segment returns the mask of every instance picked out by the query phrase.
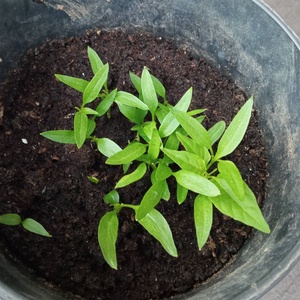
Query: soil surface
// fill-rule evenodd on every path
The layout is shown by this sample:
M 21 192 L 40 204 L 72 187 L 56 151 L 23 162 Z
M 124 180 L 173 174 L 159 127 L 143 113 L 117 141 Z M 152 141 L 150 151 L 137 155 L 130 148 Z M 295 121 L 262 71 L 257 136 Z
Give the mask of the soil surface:
M 189 88 L 193 87 L 192 108 L 207 108 L 204 124 L 207 129 L 222 119 L 228 124 L 246 100 L 245 94 L 228 78 L 223 77 L 202 58 L 192 58 L 184 47 L 179 48 L 169 41 L 146 34 L 125 34 L 120 31 L 104 32 L 99 30 L 86 33 L 84 37 L 50 41 L 41 47 L 30 50 L 22 60 L 18 69 L 11 73 L 6 83 L 0 88 L 0 192 L 1 198 L 0 213 L 19 213 L 23 218 L 30 217 L 40 222 L 54 236 L 50 238 L 41 237 L 26 231 L 19 226 L 11 227 L 0 225 L 0 239 L 5 245 L 6 251 L 42 278 L 66 291 L 85 299 L 160 299 L 186 292 L 216 273 L 233 258 L 251 232 L 250 228 L 215 211 L 210 238 L 201 252 L 197 248 L 193 217 L 193 201 L 194 195 L 190 194 L 186 202 L 180 206 L 176 202 L 174 190 L 171 190 L 171 199 L 167 202 L 163 201 L 157 208 L 169 222 L 179 254 L 178 258 L 170 257 L 157 241 L 146 232 L 133 218 L 132 211 L 123 209 L 120 214 L 120 224 L 117 244 L 118 272 L 112 269 L 104 262 L 97 240 L 97 228 L 100 219 L 109 208 L 102 200 L 103 196 L 112 189 L 123 173 L 120 167 L 109 167 L 104 164 L 105 158 L 96 151 L 96 146 L 88 143 L 79 151 L 75 146 L 59 144 L 49 141 L 40 136 L 41 132 L 52 129 L 72 129 L 74 106 L 80 105 L 81 95 L 56 80 L 53 74 L 57 73 L 90 79 L 92 75 L 87 56 L 87 46 L 91 46 L 99 54 L 103 61 L 110 63 L 109 88 L 134 92 L 129 76 L 129 70 L 139 75 L 145 65 L 151 73 L 163 82 L 167 91 L 167 99 L 174 105 Z M 265 153 L 255 111 L 243 142 L 230 157 L 238 165 L 245 181 L 250 185 L 261 205 L 264 198 L 267 175 Z M 113 106 L 110 118 L 104 116 L 96 130 L 97 135 L 109 137 L 123 147 L 134 138 L 134 133 L 130 131 L 131 125 Z M 138 204 L 151 182 L 147 179 L 120 190 L 122 202 Z M 90 175 L 94 175 L 101 181 L 97 186 L 86 179 Z

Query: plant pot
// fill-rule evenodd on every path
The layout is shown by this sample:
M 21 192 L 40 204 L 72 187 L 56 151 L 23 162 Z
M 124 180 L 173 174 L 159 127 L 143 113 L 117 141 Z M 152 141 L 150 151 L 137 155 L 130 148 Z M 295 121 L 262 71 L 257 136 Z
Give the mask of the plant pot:
M 9 69 L 15 67 L 20 57 L 26 49 L 42 43 L 48 39 L 81 34 L 87 28 L 111 28 L 120 27 L 126 30 L 134 31 L 138 28 L 160 36 L 171 38 L 179 44 L 186 43 L 196 56 L 199 52 L 224 72 L 230 72 L 238 85 L 249 95 L 255 95 L 255 107 L 259 112 L 259 120 L 266 145 L 269 164 L 268 192 L 263 212 L 271 228 L 271 235 L 265 235 L 255 231 L 230 265 L 202 286 L 179 298 L 188 299 L 251 299 L 258 298 L 275 285 L 289 270 L 296 262 L 299 256 L 299 217 L 297 213 L 300 207 L 297 197 L 300 181 L 299 166 L 300 151 L 298 146 L 300 107 L 299 79 L 300 61 L 299 41 L 260 1 L 235 0 L 217 1 L 213 0 L 185 1 L 160 1 L 156 3 L 145 1 L 102 1 L 100 5 L 98 0 L 72 1 L 65 0 L 57 1 L 48 0 L 42 5 L 30 1 L 2 0 L 2 12 L 0 28 L 1 43 L 0 48 L 1 68 L 0 81 L 4 80 Z M 9 299 L 67 299 L 61 291 L 48 287 L 15 263 L 3 253 L 0 257 L 0 298 L 4 300 Z

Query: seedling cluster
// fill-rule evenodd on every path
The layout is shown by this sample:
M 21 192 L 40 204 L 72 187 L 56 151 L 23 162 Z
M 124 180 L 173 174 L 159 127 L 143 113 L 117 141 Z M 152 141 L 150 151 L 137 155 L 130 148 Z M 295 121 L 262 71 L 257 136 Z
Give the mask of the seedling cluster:
M 170 255 L 177 257 L 177 251 L 170 227 L 163 215 L 155 208 L 161 200 L 168 201 L 171 197 L 168 180 L 172 175 L 176 181 L 176 198 L 179 205 L 185 201 L 190 190 L 196 194 L 194 201 L 194 219 L 198 249 L 202 248 L 208 239 L 213 221 L 213 206 L 226 215 L 266 233 L 271 232 L 262 214 L 252 191 L 243 180 L 239 171 L 234 163 L 226 159 L 227 155 L 233 152 L 243 139 L 250 120 L 253 103 L 252 97 L 241 108 L 227 128 L 224 121 L 220 121 L 208 130 L 202 125 L 204 109 L 189 110 L 192 98 L 192 88 L 188 89 L 175 106 L 167 102 L 165 88 L 157 78 L 150 74 L 147 68 L 143 69 L 141 78 L 130 72 L 130 77 L 138 96 L 115 89 L 110 91 L 107 84 L 109 65 L 103 63 L 95 51 L 89 47 L 88 56 L 94 75 L 90 81 L 83 79 L 62 75 L 55 75 L 58 80 L 82 93 L 82 106 L 76 107 L 73 130 L 52 130 L 41 133 L 41 135 L 55 142 L 74 144 L 80 149 L 87 140 L 96 143 L 98 149 L 106 158 L 106 165 L 123 165 L 124 175 L 116 182 L 115 188 L 102 199 L 112 208 L 100 220 L 98 228 L 98 240 L 104 259 L 112 268 L 117 269 L 116 244 L 119 224 L 118 213 L 123 209 L 133 209 L 136 221 L 140 224 L 155 238 Z M 131 130 L 136 131 L 136 137 L 123 149 L 112 140 L 105 137 L 95 137 L 94 132 L 97 120 L 109 112 L 112 105 L 117 105 L 119 110 L 132 124 Z M 120 197 L 118 191 L 150 174 L 146 171 L 150 169 L 151 185 L 144 195 L 139 204 L 126 204 Z M 128 172 L 130 164 L 137 167 L 132 171 Z M 90 108 L 89 104 L 96 101 L 95 109 Z M 89 177 L 91 181 L 97 183 L 97 178 Z

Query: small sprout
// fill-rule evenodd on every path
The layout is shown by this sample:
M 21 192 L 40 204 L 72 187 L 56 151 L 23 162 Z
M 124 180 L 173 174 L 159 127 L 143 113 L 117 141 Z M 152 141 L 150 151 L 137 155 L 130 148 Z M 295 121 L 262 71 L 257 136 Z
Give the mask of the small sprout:
M 205 109 L 189 110 L 192 99 L 192 88 L 188 89 L 174 107 L 167 102 L 165 87 L 145 66 L 140 77 L 130 72 L 129 75 L 133 85 L 136 89 L 138 96 L 116 89 L 109 91 L 107 83 L 109 64 L 104 64 L 95 51 L 88 46 L 88 56 L 94 76 L 89 80 L 62 75 L 55 75 L 61 82 L 82 93 L 82 102 L 80 107 L 75 108 L 74 128 L 67 130 L 51 130 L 40 134 L 54 142 L 74 144 L 80 149 L 87 140 L 95 142 L 100 153 L 107 157 L 105 164 L 122 167 L 124 173 L 115 184 L 115 188 L 102 198 L 112 209 L 101 218 L 98 227 L 98 242 L 104 258 L 112 268 L 117 269 L 116 244 L 119 224 L 118 213 L 124 208 L 133 210 L 136 221 L 144 227 L 162 246 L 171 255 L 177 258 L 177 251 L 169 225 L 163 215 L 155 208 L 162 199 L 168 201 L 173 191 L 169 189 L 168 179 L 173 176 L 176 186 L 176 198 L 179 205 L 185 201 L 189 194 L 194 195 L 194 223 L 198 248 L 201 249 L 207 241 L 212 225 L 214 207 L 224 214 L 266 233 L 271 232 L 262 214 L 253 193 L 243 180 L 237 166 L 224 157 L 233 152 L 243 139 L 250 120 L 253 103 L 252 97 L 245 103 L 227 128 L 224 121 L 218 122 L 208 130 L 202 125 Z M 110 117 L 110 109 L 114 104 L 133 126 L 131 130 L 136 132 L 136 137 L 123 149 L 113 141 L 105 137 L 95 137 L 94 132 L 97 120 L 106 114 Z M 151 184 L 138 205 L 123 203 L 117 190 L 121 189 L 142 179 L 146 176 L 150 176 Z M 38 231 L 39 226 L 34 226 L 35 222 L 27 221 L 24 225 L 34 231 Z M 16 216 L 7 221 L 12 225 L 21 222 Z M 98 183 L 99 179 L 93 176 L 87 176 L 91 182 Z M 94 101 L 98 101 L 95 109 L 87 106 Z M 127 174 L 129 168 L 134 170 Z M 40 229 L 39 234 L 44 233 Z M 112 118 L 107 118 L 112 122 Z

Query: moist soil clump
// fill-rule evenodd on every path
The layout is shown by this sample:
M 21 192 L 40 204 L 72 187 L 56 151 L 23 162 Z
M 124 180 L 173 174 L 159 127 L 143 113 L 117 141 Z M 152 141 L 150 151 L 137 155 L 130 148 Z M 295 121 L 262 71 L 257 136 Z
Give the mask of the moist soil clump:
M 5 246 L 5 250 L 40 277 L 64 290 L 84 299 L 161 299 L 185 292 L 209 278 L 233 258 L 251 232 L 249 227 L 215 211 L 213 225 L 209 240 L 200 252 L 197 248 L 193 217 L 193 201 L 194 195 L 190 194 L 186 202 L 179 206 L 176 201 L 174 183 L 170 201 L 158 204 L 157 208 L 169 222 L 178 251 L 179 258 L 170 257 L 157 241 L 152 237 L 134 220 L 132 211 L 123 209 L 120 214 L 119 233 L 117 243 L 118 271 L 111 269 L 105 262 L 100 251 L 97 239 L 97 229 L 100 218 L 110 209 L 103 201 L 103 196 L 111 190 L 123 174 L 122 167 L 105 166 L 105 157 L 101 156 L 94 145 L 87 143 L 79 150 L 73 145 L 58 144 L 45 139 L 39 133 L 54 129 L 72 129 L 74 107 L 80 105 L 81 94 L 55 80 L 54 74 L 58 73 L 82 78 L 91 79 L 92 74 L 87 55 L 87 46 L 91 46 L 99 55 L 103 61 L 110 63 L 109 88 L 134 92 L 129 76 L 129 70 L 140 76 L 144 66 L 165 85 L 168 99 L 172 104 L 176 103 L 189 88 L 193 86 L 193 98 L 191 108 L 206 108 L 204 126 L 209 128 L 222 119 L 228 124 L 246 100 L 245 94 L 228 78 L 222 76 L 206 62 L 203 57 L 193 58 L 184 47 L 179 48 L 170 41 L 146 34 L 126 34 L 120 31 L 109 32 L 97 30 L 87 32 L 85 36 L 50 41 L 38 48 L 30 50 L 21 61 L 18 70 L 12 71 L 0 90 L 0 186 L 1 194 L 0 213 L 19 213 L 23 218 L 30 217 L 40 222 L 54 237 L 46 238 L 29 233 L 20 227 L 0 226 L 0 239 Z M 241 144 L 230 157 L 238 166 L 244 179 L 254 192 L 260 205 L 264 198 L 267 173 L 264 148 L 255 110 L 248 129 Z M 102 118 L 96 129 L 96 136 L 110 138 L 124 148 L 134 137 L 134 132 L 130 131 L 131 125 L 113 105 L 110 115 Z M 151 183 L 147 178 L 120 190 L 121 202 L 138 204 Z M 98 185 L 88 182 L 87 176 L 96 176 L 100 181 Z

